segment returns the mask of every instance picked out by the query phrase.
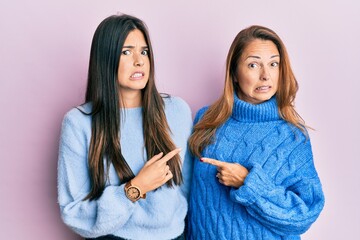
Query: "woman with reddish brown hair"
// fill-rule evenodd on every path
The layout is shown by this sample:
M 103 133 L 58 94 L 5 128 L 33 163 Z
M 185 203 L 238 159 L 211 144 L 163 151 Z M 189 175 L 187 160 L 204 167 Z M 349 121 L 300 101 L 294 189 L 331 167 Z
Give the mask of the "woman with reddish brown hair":
M 298 84 L 291 68 L 289 59 L 285 46 L 277 34 L 269 28 L 258 26 L 251 26 L 239 32 L 231 46 L 227 58 L 224 94 L 211 106 L 202 108 L 196 115 L 193 133 L 190 139 L 190 148 L 195 157 L 190 199 L 190 207 L 188 215 L 188 224 L 187 239 L 233 239 L 300 239 L 300 234 L 304 233 L 318 217 L 324 205 L 324 197 L 321 184 L 314 165 L 310 141 L 305 123 L 295 109 L 294 101 L 298 88 Z

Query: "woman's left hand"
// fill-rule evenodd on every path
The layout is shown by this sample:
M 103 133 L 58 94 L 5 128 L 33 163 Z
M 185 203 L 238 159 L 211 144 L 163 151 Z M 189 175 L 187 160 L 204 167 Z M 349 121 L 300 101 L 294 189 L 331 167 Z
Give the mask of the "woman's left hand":
M 245 167 L 237 163 L 229 163 L 209 158 L 200 158 L 200 161 L 206 163 L 210 164 L 217 167 L 217 172 L 216 177 L 218 178 L 220 183 L 226 186 L 229 186 L 237 188 L 241 187 L 244 183 L 245 179 L 249 172 L 248 171 Z

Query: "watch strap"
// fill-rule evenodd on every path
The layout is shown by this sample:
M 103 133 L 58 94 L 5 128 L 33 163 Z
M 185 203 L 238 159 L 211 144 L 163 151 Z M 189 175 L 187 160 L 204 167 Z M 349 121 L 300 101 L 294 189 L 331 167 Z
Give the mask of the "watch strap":
M 146 194 L 145 192 L 143 195 L 141 190 L 138 186 L 132 185 L 131 180 L 126 183 L 124 188 L 125 194 L 129 200 L 130 199 L 133 202 L 135 202 L 141 198 L 145 199 L 146 198 Z M 139 192 L 139 196 L 136 198 L 134 198 L 130 196 L 128 191 L 130 188 L 134 188 Z

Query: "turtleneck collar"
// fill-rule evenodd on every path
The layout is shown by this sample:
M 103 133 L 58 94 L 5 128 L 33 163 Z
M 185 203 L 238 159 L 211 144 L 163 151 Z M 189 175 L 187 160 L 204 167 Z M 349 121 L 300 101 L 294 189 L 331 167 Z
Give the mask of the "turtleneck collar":
M 281 118 L 278 112 L 276 97 L 274 96 L 270 99 L 262 103 L 258 104 L 252 104 L 239 99 L 236 93 L 234 93 L 234 103 L 232 115 L 231 117 L 239 121 L 244 122 L 264 122 L 271 121 L 280 120 Z

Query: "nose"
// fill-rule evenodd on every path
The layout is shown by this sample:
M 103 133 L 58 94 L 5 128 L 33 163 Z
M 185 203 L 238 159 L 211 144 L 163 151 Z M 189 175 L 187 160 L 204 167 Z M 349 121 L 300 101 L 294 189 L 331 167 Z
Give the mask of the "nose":
M 270 75 L 268 69 L 265 68 L 267 67 L 264 67 L 262 72 L 260 76 L 260 80 L 265 81 L 266 81 L 270 79 Z
M 134 57 L 134 65 L 137 66 L 143 66 L 144 64 L 143 58 L 141 54 L 135 54 Z

